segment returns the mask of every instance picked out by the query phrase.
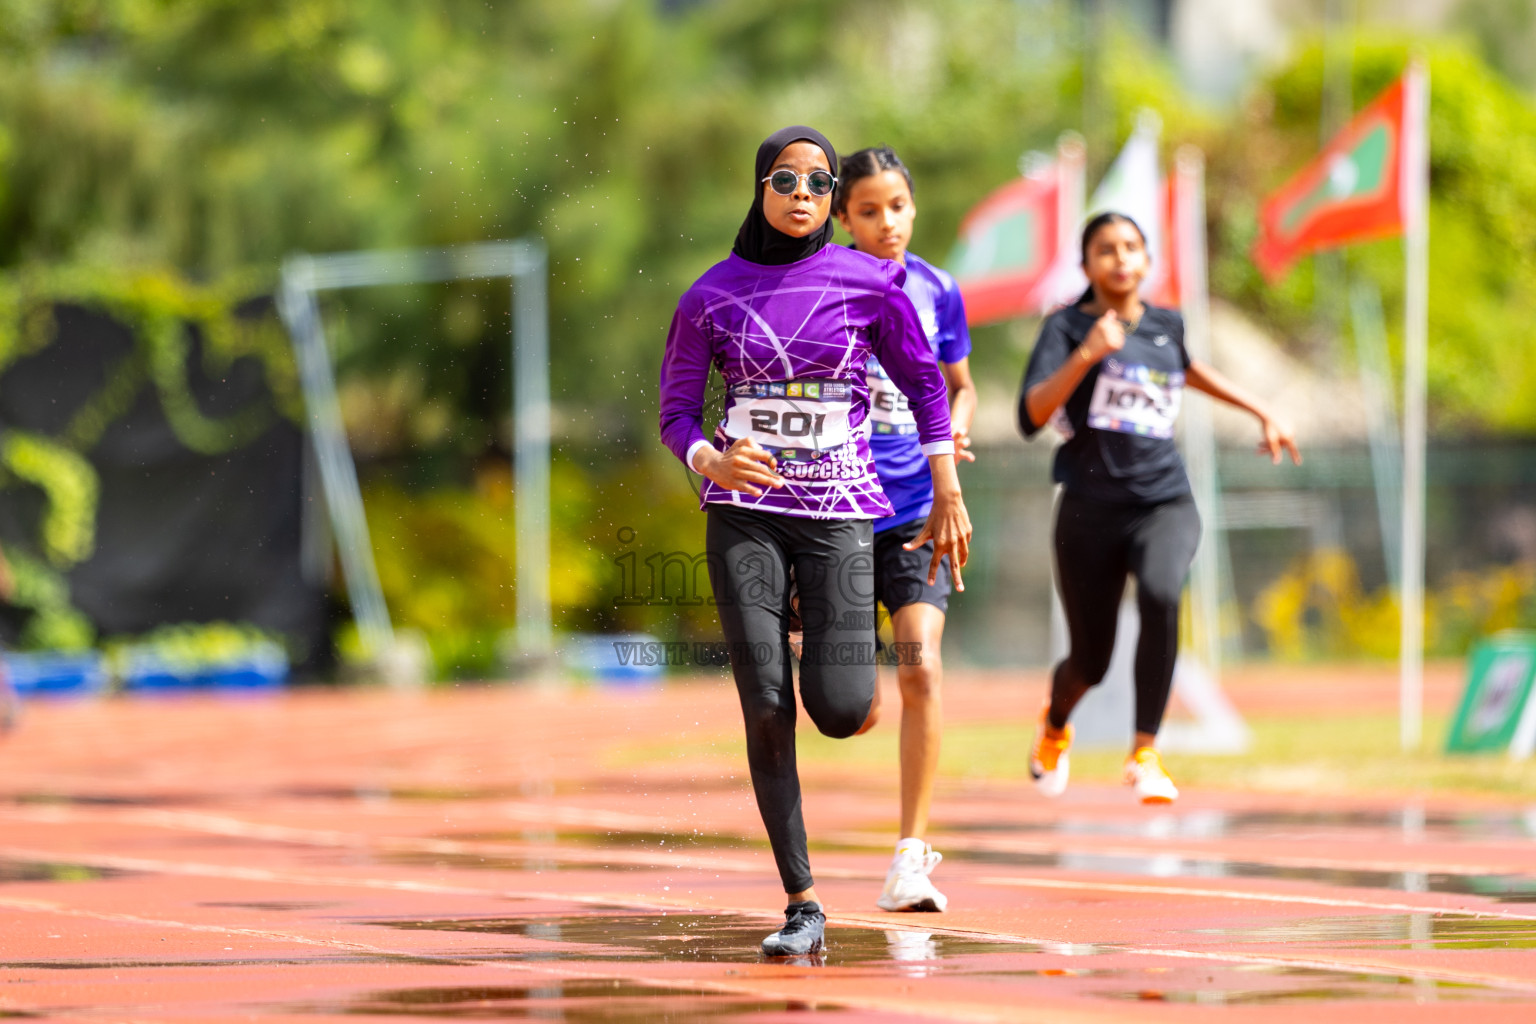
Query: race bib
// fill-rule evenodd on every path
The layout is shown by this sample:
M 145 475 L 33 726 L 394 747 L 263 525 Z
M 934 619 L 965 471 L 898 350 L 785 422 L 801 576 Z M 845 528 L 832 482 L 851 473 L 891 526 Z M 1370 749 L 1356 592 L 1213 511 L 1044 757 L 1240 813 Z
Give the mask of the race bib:
M 870 419 L 872 432 L 876 434 L 915 434 L 918 428 L 907 397 L 894 384 L 879 365 L 871 358 L 866 377 L 870 395 Z
M 737 384 L 730 389 L 724 431 L 731 440 L 749 437 L 781 458 L 791 460 L 818 459 L 824 453 L 846 444 L 851 436 L 849 425 L 852 402 L 852 387 L 847 381 L 807 380 Z
M 1094 387 L 1087 423 L 1092 428 L 1164 439 L 1172 438 L 1180 406 L 1185 377 L 1183 371 L 1162 371 L 1135 364 L 1125 364 L 1113 359 L 1106 359 Z

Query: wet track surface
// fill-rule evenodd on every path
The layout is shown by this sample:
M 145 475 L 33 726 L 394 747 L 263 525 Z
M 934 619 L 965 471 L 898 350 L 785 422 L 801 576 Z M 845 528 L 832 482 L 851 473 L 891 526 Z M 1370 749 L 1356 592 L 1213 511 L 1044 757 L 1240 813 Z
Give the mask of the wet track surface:
M 117 703 L 37 708 L 0 752 L 0 1019 L 77 1020 L 799 1020 L 810 1014 L 850 1020 L 1298 1020 L 1528 1020 L 1536 1019 L 1536 804 L 1306 799 L 1194 792 L 1173 809 L 1142 809 L 1117 788 L 1079 786 L 1053 806 L 1017 783 L 946 782 L 931 838 L 946 858 L 934 877 L 952 901 L 946 915 L 886 915 L 873 908 L 894 836 L 895 780 L 863 769 L 807 769 L 806 811 L 818 881 L 831 918 L 824 955 L 765 963 L 755 949 L 783 906 L 735 748 L 724 740 L 717 756 L 637 761 L 623 751 L 661 733 L 731 736 L 736 701 L 723 687 L 692 686 L 621 698 L 495 689 L 408 699 L 381 694 L 307 695 L 260 702 Z M 539 723 L 509 737 L 507 723 Z

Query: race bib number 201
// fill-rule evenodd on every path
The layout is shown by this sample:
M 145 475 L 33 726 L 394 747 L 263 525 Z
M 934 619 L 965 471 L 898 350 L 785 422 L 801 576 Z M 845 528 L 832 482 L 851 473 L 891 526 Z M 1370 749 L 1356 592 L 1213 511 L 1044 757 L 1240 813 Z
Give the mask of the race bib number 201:
M 1125 364 L 1113 359 L 1106 359 L 1096 381 L 1089 409 L 1088 424 L 1092 428 L 1164 439 L 1172 438 L 1180 406 L 1185 377 L 1183 371 L 1163 371 L 1136 364 Z
M 844 381 L 815 380 L 738 384 L 731 389 L 724 427 L 731 439 L 750 437 L 763 447 L 780 452 L 784 458 L 817 458 L 819 454 L 847 443 L 850 438 L 849 421 L 852 403 L 850 385 Z

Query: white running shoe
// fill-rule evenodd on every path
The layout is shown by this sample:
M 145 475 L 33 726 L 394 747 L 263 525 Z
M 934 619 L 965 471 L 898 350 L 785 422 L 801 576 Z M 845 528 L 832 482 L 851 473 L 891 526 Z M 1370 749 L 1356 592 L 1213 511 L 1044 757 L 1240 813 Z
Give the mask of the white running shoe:
M 900 930 L 886 930 L 885 934 L 891 959 L 899 961 L 915 962 L 939 960 L 938 949 L 931 932 Z
M 1029 771 L 1040 793 L 1049 798 L 1059 797 L 1067 788 L 1070 772 L 1069 750 L 1073 737 L 1073 728 L 1069 723 L 1063 731 L 1060 739 L 1050 739 L 1047 735 L 1049 699 L 1043 705 L 1037 724 L 1029 761 Z
M 878 908 L 888 911 L 943 912 L 947 906 L 947 898 L 936 889 L 928 877 L 943 858 L 921 839 L 907 838 L 898 843 L 881 895 L 877 901 Z
M 1164 767 L 1155 748 L 1143 746 L 1137 749 L 1125 762 L 1125 782 L 1133 787 L 1143 804 L 1166 804 L 1175 802 L 1179 795 L 1179 791 Z

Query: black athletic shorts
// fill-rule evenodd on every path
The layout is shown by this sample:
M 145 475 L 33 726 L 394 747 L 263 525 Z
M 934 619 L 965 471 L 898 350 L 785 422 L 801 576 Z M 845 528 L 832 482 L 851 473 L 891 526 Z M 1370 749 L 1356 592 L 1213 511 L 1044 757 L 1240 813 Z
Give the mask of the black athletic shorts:
M 928 583 L 929 569 L 934 550 L 932 539 L 913 551 L 906 551 L 902 546 L 918 536 L 924 524 L 923 518 L 875 533 L 874 585 L 876 601 L 893 614 L 900 608 L 913 603 L 928 603 L 947 613 L 947 602 L 952 589 L 952 576 L 948 558 L 941 561 L 934 585 Z

